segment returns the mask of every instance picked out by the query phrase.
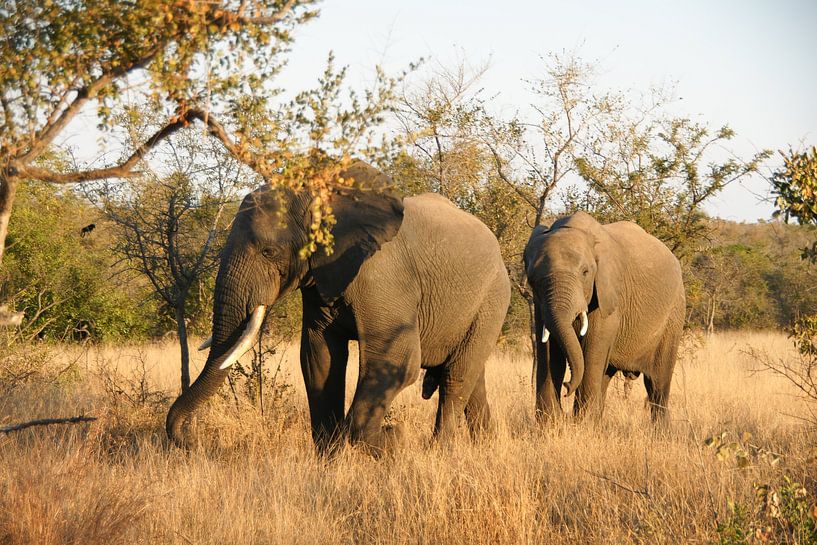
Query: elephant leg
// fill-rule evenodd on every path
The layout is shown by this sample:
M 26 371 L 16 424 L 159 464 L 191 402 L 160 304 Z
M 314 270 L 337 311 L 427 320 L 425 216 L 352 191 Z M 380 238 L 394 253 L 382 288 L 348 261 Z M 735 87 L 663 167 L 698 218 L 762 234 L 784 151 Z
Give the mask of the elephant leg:
M 490 425 L 490 410 L 487 399 L 484 367 L 465 406 L 465 416 L 472 439 L 476 439 L 489 429 Z
M 485 386 L 485 364 L 494 347 L 500 332 L 505 312 L 504 306 L 486 304 L 483 310 L 477 315 L 463 344 L 454 351 L 449 358 L 440 388 L 437 416 L 435 422 L 434 437 L 442 441 L 448 441 L 454 436 L 459 418 L 465 414 L 472 437 L 477 436 L 490 426 L 490 415 Z
M 667 418 L 667 409 L 673 372 L 676 359 L 680 334 L 676 335 L 668 335 L 662 343 L 657 351 L 649 374 L 645 373 L 644 381 L 653 422 L 660 423 L 665 423 Z
M 645 375 L 644 379 L 645 387 L 647 394 L 651 415 L 653 422 L 661 422 L 665 420 L 666 416 L 667 405 L 669 394 L 669 385 L 668 381 L 660 380 L 654 380 L 653 377 Z
M 466 403 L 470 398 L 476 385 L 476 380 L 472 377 L 467 376 L 462 370 L 463 364 L 462 360 L 457 360 L 449 363 L 440 386 L 437 412 L 434 430 L 434 437 L 445 442 L 454 436 L 458 421 L 465 409 Z
M 419 375 L 421 357 L 419 335 L 415 326 L 405 326 L 392 333 L 380 332 L 367 332 L 366 339 L 361 339 L 361 369 L 356 391 L 347 418 L 347 422 L 351 441 L 362 445 L 375 455 L 383 453 L 388 447 L 387 436 L 382 428 L 385 416 L 391 404 L 398 393 L 417 379 Z
M 606 395 L 611 381 L 618 371 L 616 367 L 608 364 L 603 375 L 602 380 L 601 386 L 600 397 L 599 401 L 601 406 L 599 411 L 601 416 L 603 414 L 604 404 L 606 399 Z
M 561 393 L 567 366 L 565 354 L 554 340 L 544 343 L 539 342 L 537 348 L 536 383 L 536 395 L 535 412 L 537 420 L 542 422 L 562 417 L 563 413 L 561 402 Z M 537 319 L 537 330 L 541 332 L 541 324 Z
M 608 374 L 609 348 L 593 343 L 588 343 L 585 356 L 585 373 L 581 384 L 577 391 L 574 403 L 574 415 L 580 418 L 589 416 L 598 422 L 603 412 L 605 394 L 610 381 L 616 371 L 614 367 L 612 374 Z
M 305 327 L 302 331 L 301 348 L 301 365 L 305 383 L 310 412 L 313 439 L 319 452 L 328 453 L 333 449 L 341 435 L 341 426 L 344 419 L 345 379 L 348 356 L 348 340 L 324 331 L 310 329 Z

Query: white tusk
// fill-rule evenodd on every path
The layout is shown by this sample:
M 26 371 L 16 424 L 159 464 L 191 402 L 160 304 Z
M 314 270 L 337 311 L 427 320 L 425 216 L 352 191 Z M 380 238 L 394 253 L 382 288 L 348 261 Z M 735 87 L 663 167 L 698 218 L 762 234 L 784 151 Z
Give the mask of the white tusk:
M 581 316 L 581 328 L 579 334 L 580 336 L 584 336 L 587 332 L 589 323 L 586 311 L 583 311 L 580 316 Z
M 227 354 L 220 367 L 222 370 L 230 367 L 252 346 L 259 332 L 265 316 L 265 305 L 260 305 L 255 308 L 241 337 Z
M 199 352 L 208 348 L 212 345 L 213 339 L 212 335 L 211 334 L 198 348 Z
M 542 343 L 546 343 L 548 341 L 550 334 L 549 330 L 544 326 L 543 327 L 541 341 Z

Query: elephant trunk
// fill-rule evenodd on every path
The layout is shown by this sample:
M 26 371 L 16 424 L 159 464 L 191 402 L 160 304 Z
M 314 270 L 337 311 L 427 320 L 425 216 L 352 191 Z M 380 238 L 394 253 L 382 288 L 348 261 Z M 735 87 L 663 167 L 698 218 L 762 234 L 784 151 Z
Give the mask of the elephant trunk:
M 256 302 L 257 295 L 253 298 L 246 270 L 238 260 L 229 258 L 222 261 L 215 290 L 212 336 L 210 340 L 210 350 L 205 366 L 193 384 L 178 397 L 169 410 L 166 421 L 166 431 L 170 439 L 177 445 L 185 445 L 182 426 L 187 418 L 219 389 L 229 372 L 229 367 L 233 364 L 251 347 L 259 332 L 265 316 L 266 307 Z
M 219 358 L 208 358 L 204 368 L 193 384 L 178 397 L 169 410 L 166 420 L 166 431 L 170 439 L 178 446 L 183 446 L 185 443 L 181 428 L 183 424 L 192 412 L 206 400 L 216 393 L 229 371 L 220 369 Z
M 552 329 L 551 334 L 565 354 L 571 369 L 571 378 L 565 385 L 567 389 L 565 396 L 573 394 L 584 377 L 584 359 L 579 339 L 573 326 L 573 321 L 578 313 L 573 311 L 574 305 L 568 304 L 557 304 L 555 305 L 545 305 L 546 310 L 543 320 L 546 325 Z
M 212 350 L 203 370 L 194 383 L 174 402 L 167 416 L 166 429 L 169 437 L 178 445 L 183 444 L 181 429 L 182 424 L 189 415 L 204 401 L 214 394 L 218 389 L 232 366 L 252 345 L 259 333 L 265 317 L 266 309 L 264 305 L 258 305 L 248 319 L 240 337 L 225 350 L 217 352 Z

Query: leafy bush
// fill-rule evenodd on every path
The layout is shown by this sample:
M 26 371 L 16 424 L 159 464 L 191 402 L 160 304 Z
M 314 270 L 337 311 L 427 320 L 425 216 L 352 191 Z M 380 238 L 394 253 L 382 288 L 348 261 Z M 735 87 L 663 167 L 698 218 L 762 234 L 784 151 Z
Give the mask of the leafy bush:
M 755 500 L 751 506 L 732 501 L 728 503 L 727 518 L 716 526 L 720 545 L 730 545 L 764 543 L 782 543 L 798 545 L 817 545 L 817 500 L 804 486 L 785 475 L 780 483 L 775 486 L 764 484 L 755 486 Z
M 732 500 L 728 501 L 726 516 L 717 523 L 718 545 L 767 543 L 790 543 L 798 545 L 817 545 L 817 495 L 784 473 L 781 480 L 776 483 L 755 484 L 753 503 L 747 504 Z M 778 467 L 783 455 L 753 443 L 751 434 L 745 432 L 735 440 L 730 440 L 727 432 L 706 439 L 703 444 L 714 451 L 716 457 L 721 463 L 732 464 L 740 470 L 745 471 L 750 467 L 762 464 L 774 467 Z
M 140 293 L 126 283 L 127 278 L 123 273 L 112 275 L 114 262 L 109 250 L 111 242 L 104 226 L 99 226 L 86 236 L 81 237 L 81 227 L 96 221 L 92 209 L 76 196 L 63 188 L 42 184 L 26 184 L 19 196 L 9 228 L 8 243 L 3 266 L 5 298 L 11 300 L 16 309 L 26 312 L 22 332 L 23 337 L 64 340 L 91 338 L 98 340 L 141 337 L 145 335 L 149 326 L 152 309 L 142 303 Z

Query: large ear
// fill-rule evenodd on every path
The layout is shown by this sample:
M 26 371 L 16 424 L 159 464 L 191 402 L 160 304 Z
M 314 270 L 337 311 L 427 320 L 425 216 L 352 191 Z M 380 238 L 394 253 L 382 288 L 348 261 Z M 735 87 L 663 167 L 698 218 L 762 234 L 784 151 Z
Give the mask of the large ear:
M 396 235 L 402 223 L 404 210 L 402 200 L 390 193 L 381 191 L 363 191 L 356 189 L 343 189 L 335 193 L 331 203 L 336 222 L 332 229 L 334 240 L 333 253 L 327 256 L 324 248 L 320 247 L 310 258 L 310 270 L 322 299 L 327 303 L 331 303 L 340 297 L 356 276 L 362 264 L 382 246 Z
M 597 229 L 594 229 L 593 238 L 595 239 L 594 248 L 597 270 L 595 277 L 593 299 L 590 306 L 597 306 L 604 317 L 608 316 L 619 307 L 621 296 L 621 286 L 622 270 L 616 241 L 606 233 L 600 224 Z
M 523 252 L 523 264 L 527 272 L 530 262 L 535 256 L 535 252 L 538 246 L 538 243 L 541 242 L 541 237 L 549 231 L 549 227 L 539 224 L 533 229 L 525 248 Z

